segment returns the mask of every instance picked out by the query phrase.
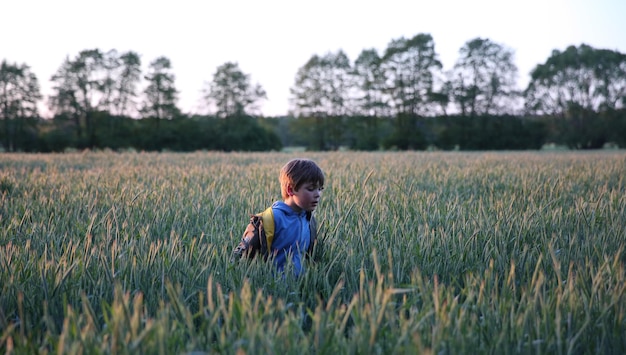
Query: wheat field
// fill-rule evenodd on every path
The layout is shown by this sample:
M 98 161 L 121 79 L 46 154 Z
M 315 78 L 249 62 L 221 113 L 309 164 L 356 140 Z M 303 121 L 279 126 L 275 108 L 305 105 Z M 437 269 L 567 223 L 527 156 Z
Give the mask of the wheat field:
M 116 354 L 202 354 L 409 354 L 516 353 L 548 354 L 626 353 L 626 151 L 588 152 L 405 152 L 195 153 L 81 152 L 58 154 L 0 154 L 0 353 Z M 232 263 L 230 257 L 250 216 L 281 197 L 277 171 L 294 156 L 314 159 L 326 173 L 326 186 L 316 214 L 320 227 L 320 243 L 304 277 L 277 277 L 263 261 Z

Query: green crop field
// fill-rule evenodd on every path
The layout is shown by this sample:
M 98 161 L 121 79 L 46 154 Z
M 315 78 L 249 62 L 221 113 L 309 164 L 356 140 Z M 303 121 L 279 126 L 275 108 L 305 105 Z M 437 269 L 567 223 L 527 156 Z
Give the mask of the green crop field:
M 464 153 L 452 152 L 212 153 L 138 153 L 84 152 L 50 155 L 0 154 L 0 353 L 45 353 L 179 354 L 183 353 L 264 354 L 518 354 L 626 354 L 626 153 L 622 151 L 590 152 L 542 152 Z M 314 158 L 326 173 L 327 182 L 318 211 L 321 243 L 315 251 L 317 260 L 300 279 L 276 276 L 263 261 L 232 263 L 230 257 L 250 216 L 280 198 L 278 171 L 293 156 Z

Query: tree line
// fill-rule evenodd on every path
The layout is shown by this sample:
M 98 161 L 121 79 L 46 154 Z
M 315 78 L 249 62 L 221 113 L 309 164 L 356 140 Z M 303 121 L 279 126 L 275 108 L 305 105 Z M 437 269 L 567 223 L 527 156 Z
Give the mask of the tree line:
M 83 50 L 74 57 L 67 57 L 51 78 L 52 93 L 45 102 L 54 117 L 43 120 L 37 108 L 42 99 L 38 80 L 28 65 L 3 61 L 0 67 L 0 142 L 4 151 L 62 151 L 68 148 L 162 150 L 278 150 L 285 146 L 301 146 L 318 151 L 343 148 L 365 150 L 388 149 L 537 149 L 548 142 L 576 149 L 596 149 L 609 143 L 626 147 L 626 55 L 614 50 L 599 49 L 583 44 L 553 51 L 550 57 L 531 71 L 528 86 L 520 91 L 517 83 L 518 71 L 511 48 L 486 38 L 468 40 L 459 50 L 457 60 L 452 68 L 444 71 L 431 34 L 420 33 L 410 38 L 394 38 L 381 54 L 375 49 L 364 49 L 352 63 L 343 50 L 312 56 L 296 73 L 289 100 L 290 111 L 286 117 L 263 117 L 259 112 L 260 103 L 267 98 L 262 85 L 252 83 L 250 75 L 243 73 L 236 62 L 227 62 L 216 69 L 212 79 L 202 90 L 203 113 L 182 113 L 177 104 L 178 96 L 172 64 L 167 57 L 159 57 L 149 63 L 147 73 L 142 73 L 140 56 L 134 52 L 102 51 L 98 49 Z

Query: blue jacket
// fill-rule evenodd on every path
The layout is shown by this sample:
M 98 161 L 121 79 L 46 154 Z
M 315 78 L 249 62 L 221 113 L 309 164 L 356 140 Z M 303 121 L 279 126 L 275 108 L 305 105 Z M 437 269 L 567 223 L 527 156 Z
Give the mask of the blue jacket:
M 243 257 L 251 259 L 257 254 L 261 254 L 264 259 L 271 258 L 279 271 L 283 271 L 288 260 L 292 261 L 296 275 L 300 275 L 304 269 L 303 261 L 305 256 L 309 257 L 313 256 L 313 246 L 317 244 L 317 223 L 312 213 L 303 211 L 298 214 L 282 201 L 277 201 L 263 212 L 251 215 L 250 221 L 246 227 L 240 242 L 233 251 L 231 260 L 235 262 Z
M 279 271 L 283 271 L 286 263 L 290 258 L 293 265 L 296 276 L 300 275 L 304 270 L 304 263 L 305 255 L 311 243 L 311 231 L 306 211 L 297 212 L 292 209 L 282 201 L 277 201 L 272 206 L 274 216 L 275 230 L 270 254 L 274 255 L 274 263 Z

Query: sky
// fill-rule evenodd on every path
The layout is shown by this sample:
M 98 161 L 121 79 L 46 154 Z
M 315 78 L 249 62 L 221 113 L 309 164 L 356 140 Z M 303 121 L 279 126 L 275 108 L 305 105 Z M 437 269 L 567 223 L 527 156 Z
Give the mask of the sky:
M 555 49 L 564 50 L 571 45 L 587 44 L 593 47 L 626 52 L 626 0 L 319 0 L 315 1 L 259 0 L 112 0 L 106 1 L 76 0 L 0 0 L 0 59 L 10 63 L 27 64 L 37 76 L 45 99 L 51 92 L 50 78 L 68 56 L 72 59 L 82 50 L 98 48 L 104 53 L 114 48 L 119 53 L 132 50 L 141 56 L 143 73 L 147 73 L 148 64 L 162 55 L 170 59 L 176 79 L 175 84 L 180 93 L 178 105 L 184 113 L 199 113 L 202 90 L 222 64 L 235 61 L 243 73 L 249 75 L 251 84 L 261 84 L 269 98 L 261 104 L 264 116 L 280 116 L 288 113 L 290 89 L 294 84 L 297 71 L 314 55 L 323 55 L 343 50 L 353 63 L 363 49 L 376 49 L 382 55 L 390 41 L 423 33 L 431 34 L 445 71 L 451 69 L 458 57 L 459 49 L 468 41 L 478 37 L 486 38 L 513 50 L 519 72 L 518 87 L 524 88 L 534 67 L 545 62 Z

